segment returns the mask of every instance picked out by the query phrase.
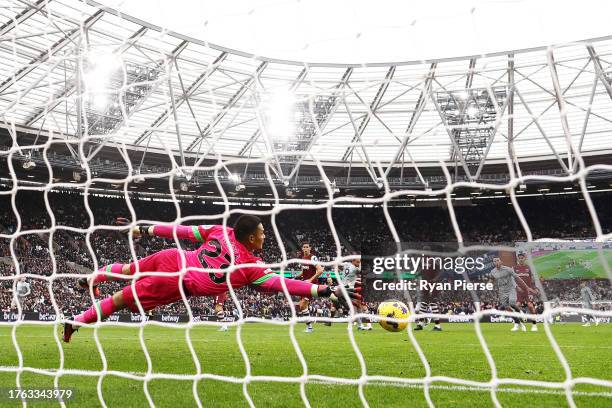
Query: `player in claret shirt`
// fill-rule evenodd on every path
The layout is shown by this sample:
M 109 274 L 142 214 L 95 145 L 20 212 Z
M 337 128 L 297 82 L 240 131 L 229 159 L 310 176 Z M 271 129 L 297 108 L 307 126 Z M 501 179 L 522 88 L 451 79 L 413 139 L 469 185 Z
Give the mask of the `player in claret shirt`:
M 526 306 L 529 310 L 531 314 L 536 314 L 534 302 L 539 292 L 538 291 L 534 284 L 532 273 L 530 267 L 527 263 L 525 253 L 519 252 L 517 255 L 517 263 L 513 268 L 516 274 L 532 291 L 530 293 L 526 290 L 517 291 L 517 302 L 520 307 Z M 535 319 L 531 319 L 532 325 L 531 331 L 537 331 L 537 323 Z
M 264 266 L 262 260 L 253 254 L 253 251 L 261 251 L 265 237 L 264 228 L 259 218 L 252 215 L 241 215 L 232 228 L 218 225 L 206 226 L 161 225 L 136 227 L 132 232 L 135 236 L 150 235 L 166 238 L 186 239 L 203 244 L 196 250 L 190 251 L 175 248 L 163 250 L 130 264 L 113 264 L 101 268 L 91 281 L 86 281 L 85 285 L 95 287 L 101 282 L 115 279 L 107 272 L 129 276 L 135 274 L 138 265 L 139 272 L 166 272 L 162 274 L 143 275 L 132 285 L 128 285 L 113 295 L 99 302 L 95 302 L 90 308 L 64 324 L 63 341 L 68 342 L 80 325 L 96 322 L 98 318 L 103 319 L 115 312 L 127 308 L 134 312 L 139 312 L 138 304 L 146 311 L 181 300 L 181 286 L 186 297 L 197 296 L 216 296 L 228 292 L 228 282 L 235 289 L 248 285 L 263 291 L 283 292 L 283 278 Z M 284 283 L 290 295 L 305 297 L 328 297 L 335 301 L 344 301 L 341 288 L 285 278 Z M 360 285 L 353 289 L 346 289 L 351 301 L 361 302 Z M 185 273 L 181 282 L 180 276 L 184 258 Z M 226 272 L 222 270 L 232 267 L 232 252 L 234 269 Z M 120 218 L 117 223 L 126 224 L 127 220 Z
M 301 264 L 301 272 L 294 278 L 308 282 L 313 283 L 317 282 L 319 278 L 322 274 L 324 269 L 318 262 L 318 257 L 312 253 L 311 247 L 309 242 L 302 243 L 301 251 L 299 254 L 299 258 L 309 262 L 308 264 Z M 298 303 L 299 314 L 304 317 L 310 316 L 310 296 L 303 296 Z M 309 319 L 306 323 L 305 333 L 311 333 L 313 330 L 313 323 Z

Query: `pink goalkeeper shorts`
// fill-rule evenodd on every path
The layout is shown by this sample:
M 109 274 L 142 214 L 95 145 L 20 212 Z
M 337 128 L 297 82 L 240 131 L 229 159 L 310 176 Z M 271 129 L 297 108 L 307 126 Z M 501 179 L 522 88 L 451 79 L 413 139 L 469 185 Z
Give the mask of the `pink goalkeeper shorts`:
M 123 296 L 126 306 L 133 312 L 139 312 L 137 304 L 140 303 L 145 312 L 159 306 L 164 305 L 178 301 L 182 299 L 180 289 L 179 276 L 166 276 L 152 275 L 150 276 L 145 276 L 137 280 L 133 286 L 129 285 L 123 288 Z M 160 251 L 137 261 L 140 272 L 176 272 L 180 270 L 178 262 L 178 249 L 174 248 Z M 136 264 L 132 263 L 130 270 L 134 272 Z M 184 293 L 188 296 L 188 292 Z

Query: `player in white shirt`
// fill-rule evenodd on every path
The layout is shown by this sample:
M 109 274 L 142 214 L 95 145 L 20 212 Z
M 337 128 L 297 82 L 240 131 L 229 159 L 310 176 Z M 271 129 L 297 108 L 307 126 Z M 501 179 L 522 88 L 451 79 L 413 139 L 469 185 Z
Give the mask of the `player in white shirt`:
M 580 285 L 580 290 L 582 306 L 585 309 L 594 310 L 592 302 L 596 300 L 595 296 L 591 289 L 588 285 L 587 281 L 582 281 Z M 590 320 L 594 321 L 597 326 L 599 322 L 596 316 L 591 316 L 590 318 L 588 314 L 585 316 L 583 316 L 583 322 L 585 318 L 587 322 L 581 326 L 586 327 L 590 326 Z
M 361 258 L 359 257 L 354 259 L 349 262 L 345 262 L 341 264 L 342 270 L 340 275 L 342 283 L 350 288 L 354 288 L 358 279 L 359 279 L 361 271 Z M 372 330 L 371 322 L 367 321 L 362 318 L 358 318 L 358 324 L 359 322 L 358 330 Z M 367 311 L 367 307 L 365 303 L 362 303 L 360 307 L 359 306 L 357 312 L 366 313 Z
M 23 299 L 27 297 L 31 292 L 31 288 L 29 283 L 27 282 L 25 277 L 21 277 L 17 282 L 16 287 L 13 294 L 13 298 L 11 304 L 11 309 L 15 309 L 18 311 L 20 307 L 22 307 L 23 303 Z

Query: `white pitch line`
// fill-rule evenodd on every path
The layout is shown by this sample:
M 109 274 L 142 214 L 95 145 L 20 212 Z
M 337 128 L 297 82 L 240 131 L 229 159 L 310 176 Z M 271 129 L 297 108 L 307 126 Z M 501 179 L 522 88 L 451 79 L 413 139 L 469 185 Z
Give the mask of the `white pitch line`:
M 578 345 L 559 345 L 562 349 L 566 348 L 571 349 L 612 349 L 612 346 L 603 345 L 599 346 L 593 345 L 594 346 Z M 131 340 L 138 342 L 139 340 L 136 334 L 132 337 L 122 336 L 103 336 L 100 341 L 111 340 Z M 520 348 L 545 348 L 549 349 L 551 348 L 550 344 L 522 344 Z M 454 347 L 465 347 L 472 348 L 481 345 L 477 343 L 462 343 L 460 344 L 455 344 Z M 21 338 L 50 338 L 46 335 L 18 335 L 18 340 Z M 166 338 L 160 338 L 161 341 L 170 342 L 175 342 L 176 338 L 171 335 L 166 336 Z M 505 343 L 503 344 L 499 344 L 488 346 L 492 349 L 506 347 L 509 343 Z M 208 339 L 192 339 L 192 342 L 208 342 L 212 339 L 206 338 Z M 0 334 L 0 337 L 11 337 L 11 334 Z M 265 340 L 260 341 L 265 343 Z M 253 339 L 248 341 L 254 341 Z
M 561 348 L 580 349 L 612 349 L 612 346 L 602 345 L 601 346 L 595 345 L 591 346 L 585 345 L 560 345 Z M 521 344 L 520 347 L 523 348 L 551 348 L 550 344 Z M 477 343 L 462 343 L 460 344 L 453 344 L 453 347 L 462 347 L 466 346 L 471 347 L 481 346 Z M 512 343 L 496 343 L 498 344 L 488 346 L 491 348 L 501 348 L 506 347 Z
M 565 390 L 559 390 L 532 388 L 518 388 L 498 387 L 495 392 L 507 393 L 530 394 L 541 394 L 565 396 Z M 462 391 L 485 392 L 490 393 L 490 388 L 486 387 L 465 386 L 455 385 L 443 385 L 429 384 L 428 389 L 451 391 Z M 391 381 L 378 381 L 374 380 L 367 383 L 366 386 L 376 386 L 405 388 L 420 389 L 424 388 L 422 384 L 413 384 Z M 572 395 L 577 396 L 612 398 L 612 392 L 596 392 L 572 391 Z M 349 386 L 357 386 L 354 384 L 348 384 L 340 382 L 333 382 L 314 379 L 305 381 L 308 384 L 312 384 L 334 386 L 338 385 Z M 123 371 L 123 373 L 135 376 L 146 377 L 146 372 Z M 12 366 L 0 366 L 0 370 L 18 370 L 20 367 Z M 50 372 L 56 371 L 56 369 L 43 369 Z M 193 381 L 190 379 L 184 381 Z M 73 375 L 71 374 L 63 374 L 66 375 Z
M 530 388 L 505 388 L 497 388 L 495 392 L 519 393 L 523 393 L 527 394 L 531 393 L 536 394 L 565 395 L 565 391 L 557 390 Z M 490 393 L 490 388 L 483 387 L 455 386 L 436 385 L 432 384 L 427 387 L 431 390 L 432 389 L 454 391 L 468 391 L 485 392 Z M 412 384 L 397 382 L 379 382 L 373 381 L 367 383 L 367 385 L 382 386 L 401 387 L 405 388 L 422 389 L 424 385 L 420 384 Z M 573 396 L 582 396 L 599 397 L 612 398 L 612 392 L 592 392 L 572 391 Z M 312 380 L 311 383 L 330 385 L 336 385 L 325 381 Z M 348 385 L 339 383 L 338 385 Z

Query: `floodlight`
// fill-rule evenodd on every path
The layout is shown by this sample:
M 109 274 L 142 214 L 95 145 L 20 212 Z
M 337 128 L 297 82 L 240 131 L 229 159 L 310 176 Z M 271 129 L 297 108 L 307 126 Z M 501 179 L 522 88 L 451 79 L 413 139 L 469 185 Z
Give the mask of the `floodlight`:
M 336 194 L 340 192 L 339 188 L 337 188 L 336 182 L 334 179 L 330 184 L 330 186 L 334 194 Z
M 138 184 L 143 183 L 145 182 L 145 178 L 142 176 L 141 175 L 140 169 L 136 169 L 134 173 L 135 173 L 136 177 L 133 180 L 134 183 Z
M 467 91 L 460 91 L 455 95 L 461 100 L 466 100 L 468 97 L 469 96 Z
M 27 159 L 27 160 L 23 162 L 22 167 L 26 170 L 30 170 L 36 167 L 36 163 L 30 158 Z
M 291 135 L 295 133 L 296 113 L 296 98 L 294 94 L 287 90 L 277 90 L 263 97 L 260 106 L 267 134 L 271 137 L 276 138 L 282 138 L 287 139 Z
M 110 53 L 92 53 L 87 58 L 83 71 L 83 83 L 87 93 L 89 94 L 89 103 L 90 107 L 97 111 L 105 111 L 110 103 L 108 92 L 112 89 L 111 82 L 113 77 L 121 68 L 121 62 L 117 55 Z
M 106 87 L 113 73 L 114 73 L 121 69 L 121 62 L 117 55 L 110 53 L 99 53 L 97 54 L 92 54 L 88 57 L 83 78 L 84 83 L 88 90 L 93 91 L 97 91 Z
M 109 101 L 107 95 L 104 93 L 97 93 L 91 96 L 91 105 L 95 110 L 100 111 L 104 111 L 108 106 Z

